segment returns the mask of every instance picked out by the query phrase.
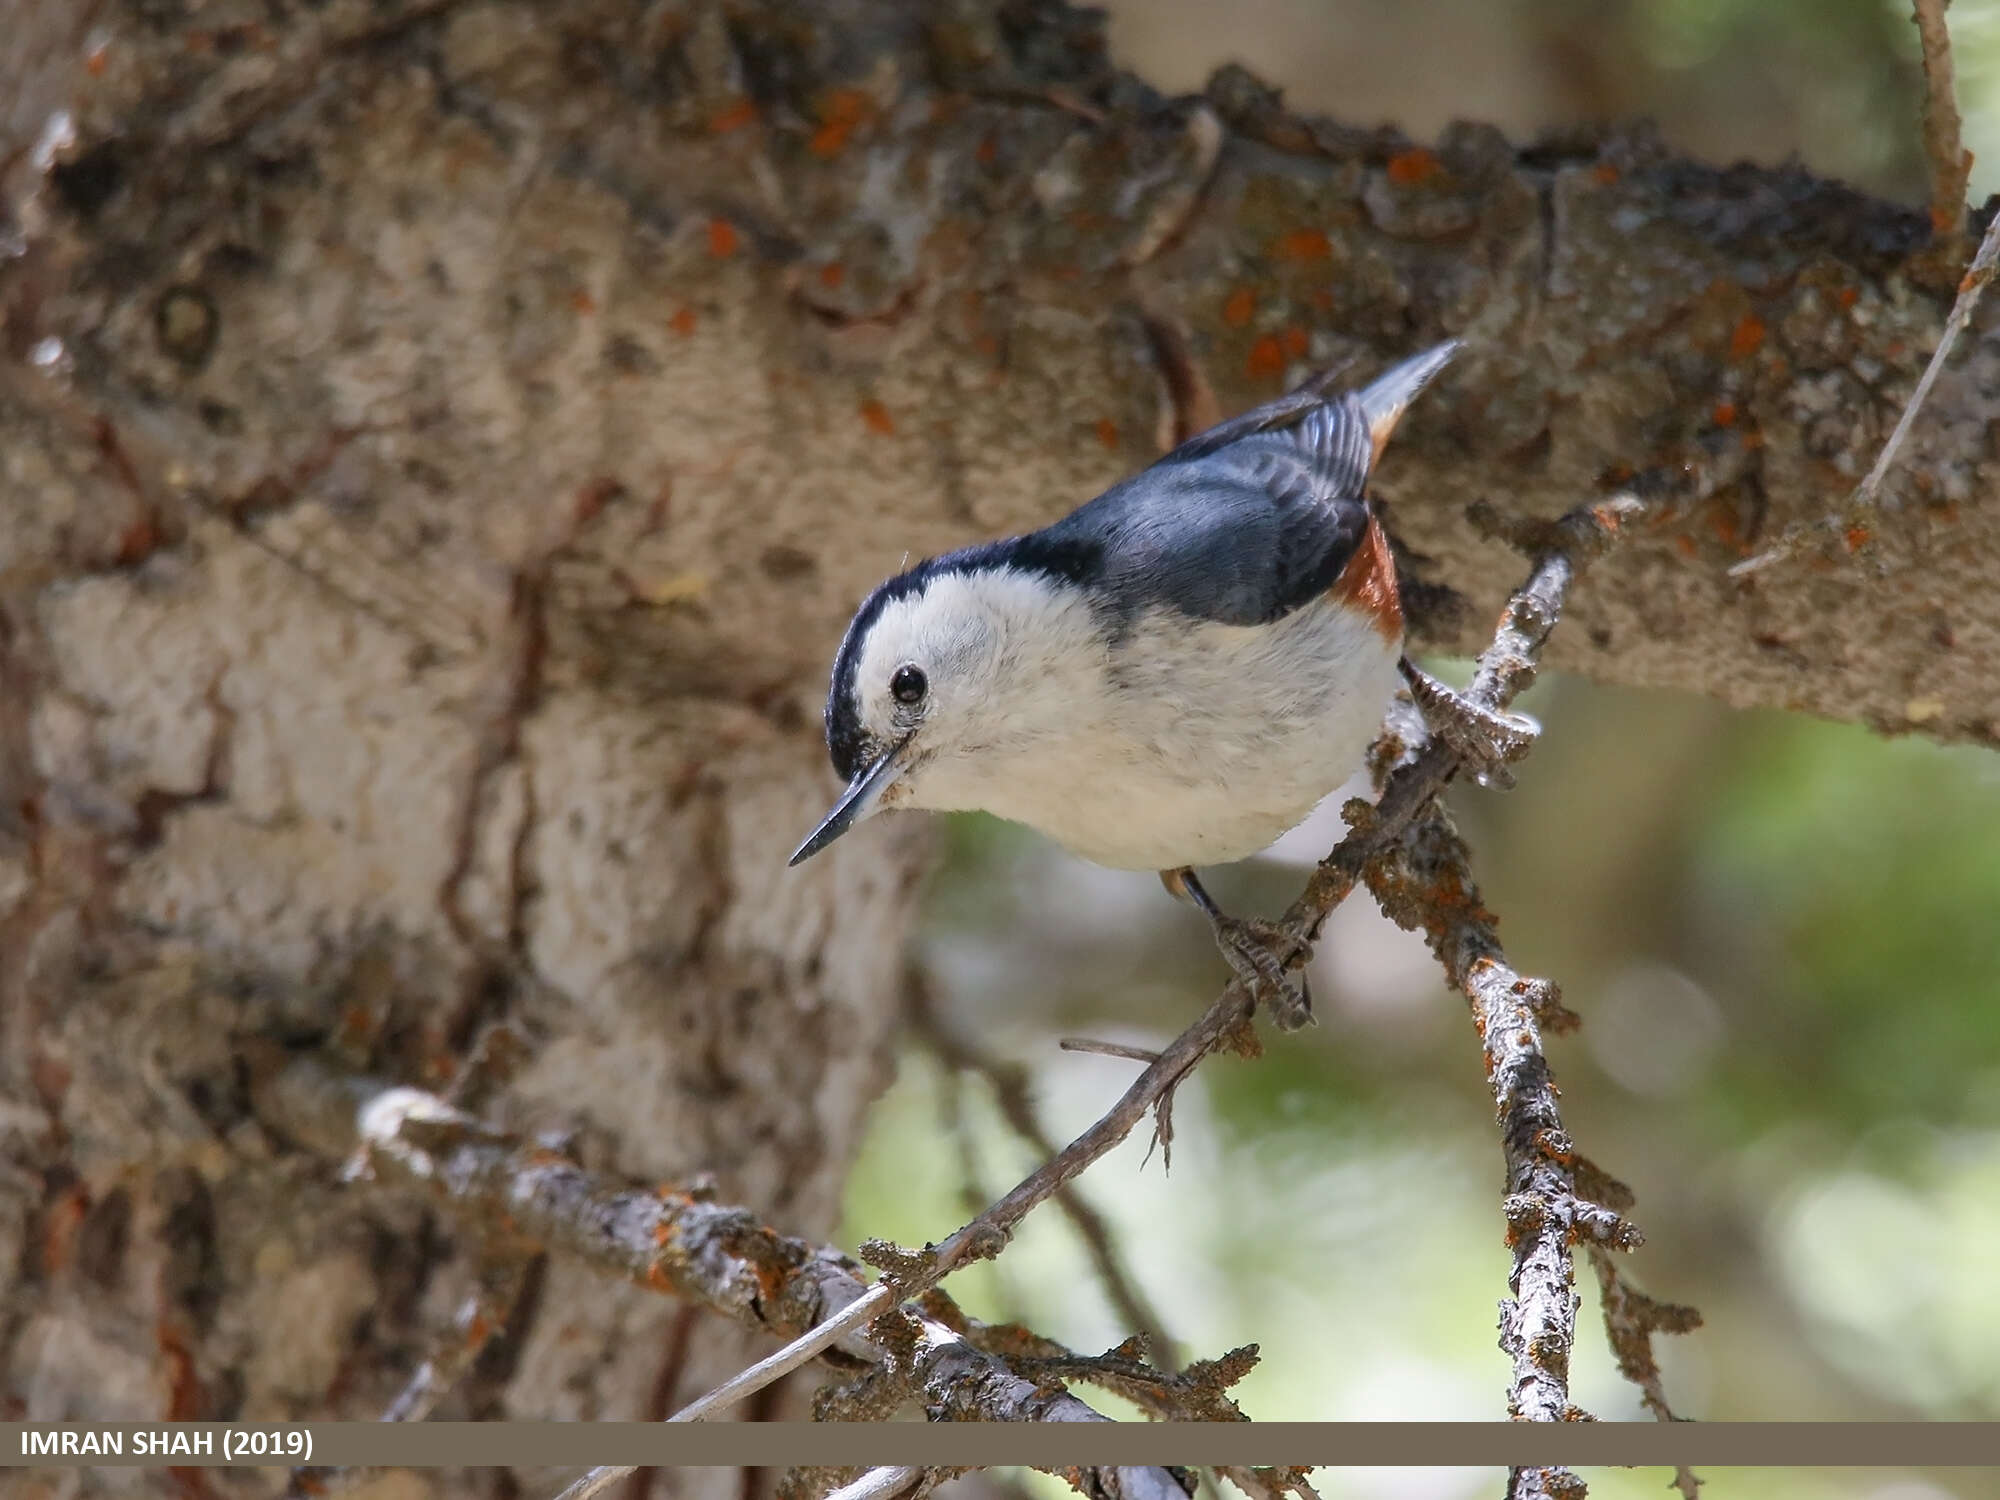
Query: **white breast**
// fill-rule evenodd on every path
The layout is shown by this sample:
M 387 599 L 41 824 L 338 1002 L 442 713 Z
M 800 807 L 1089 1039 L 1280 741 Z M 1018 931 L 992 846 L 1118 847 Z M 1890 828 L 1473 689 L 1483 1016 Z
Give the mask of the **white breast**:
M 1063 728 L 1012 751 L 941 760 L 924 773 L 920 805 L 984 809 L 1031 826 L 1085 858 L 1114 868 L 1150 869 L 1230 862 L 1256 853 L 1297 823 L 1357 769 L 1397 687 L 1400 649 L 1354 613 L 1317 601 L 1270 625 L 1245 627 L 1193 621 L 1165 609 L 1142 617 L 1094 658 L 1051 661 L 1023 691 L 1037 695 L 1033 717 Z

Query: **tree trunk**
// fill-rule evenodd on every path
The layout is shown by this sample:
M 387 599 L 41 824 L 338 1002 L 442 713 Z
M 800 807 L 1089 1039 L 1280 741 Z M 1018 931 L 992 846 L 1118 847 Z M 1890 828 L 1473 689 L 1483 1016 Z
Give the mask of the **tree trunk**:
M 855 599 L 903 558 L 1045 521 L 1155 454 L 1163 439 L 1348 356 L 1367 366 L 1453 331 L 1470 351 L 1413 418 L 1381 480 L 1430 646 L 1472 645 L 1519 569 L 1463 519 L 1479 496 L 1511 515 L 1552 515 L 1634 473 L 1686 495 L 1675 524 L 1599 565 L 1558 637 L 1555 666 L 1958 737 L 1995 738 L 2000 599 L 1991 588 L 1999 346 L 1985 340 L 1938 384 L 1862 563 L 1808 558 L 1732 584 L 1724 570 L 1787 522 L 1834 506 L 1870 462 L 1940 330 L 1951 277 L 1926 259 L 1924 218 L 1785 171 L 1707 170 L 1628 135 L 1518 152 L 1487 130 L 1457 127 L 1435 149 L 1291 115 L 1239 72 L 1174 102 L 1111 70 L 1091 19 L 1048 3 L 453 3 L 449 0 L 18 0 L 0 61 L 0 183 L 18 252 L 0 271 L 0 941 L 5 1129 L 0 1357 L 14 1414 L 34 1418 L 375 1416 L 439 1340 L 481 1269 L 479 1237 L 414 1200 L 357 1185 L 250 1116 L 254 1049 L 324 1047 L 387 1075 L 442 1087 L 488 1020 L 519 1022 L 532 1054 L 487 1112 L 636 1178 L 696 1175 L 794 1234 L 826 1235 L 867 1105 L 885 1081 L 923 825 L 885 818 L 796 872 L 782 862 L 833 790 L 815 730 L 827 663 Z M 657 1416 L 749 1358 L 746 1334 L 553 1259 L 533 1275 L 509 1328 L 442 1410 L 489 1417 Z

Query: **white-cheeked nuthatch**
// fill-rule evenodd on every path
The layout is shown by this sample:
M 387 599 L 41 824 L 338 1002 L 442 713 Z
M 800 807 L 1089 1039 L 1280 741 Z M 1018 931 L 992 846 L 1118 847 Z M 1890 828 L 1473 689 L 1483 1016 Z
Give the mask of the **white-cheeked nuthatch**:
M 836 656 L 825 716 L 828 749 L 847 790 L 790 861 L 798 864 L 883 807 L 986 811 L 1030 826 L 1083 857 L 1109 867 L 1158 870 L 1170 890 L 1202 908 L 1233 968 L 1260 993 L 1301 1018 L 1310 1011 L 1302 980 L 1286 974 L 1271 926 L 1221 914 L 1189 867 L 1240 860 L 1268 846 L 1357 770 L 1400 680 L 1408 679 L 1427 715 L 1454 705 L 1403 657 L 1404 624 L 1394 563 L 1364 486 L 1400 416 L 1460 347 L 1451 340 L 1395 366 L 1359 391 L 1329 394 L 1327 376 L 1197 436 L 1045 529 L 931 558 L 876 587 L 856 612 Z

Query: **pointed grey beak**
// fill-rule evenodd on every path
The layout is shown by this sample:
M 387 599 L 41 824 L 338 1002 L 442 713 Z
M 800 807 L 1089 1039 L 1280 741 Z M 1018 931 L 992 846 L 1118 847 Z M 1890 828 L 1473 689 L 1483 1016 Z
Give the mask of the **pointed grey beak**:
M 794 867 L 815 854 L 874 812 L 882 795 L 901 775 L 900 755 L 910 741 L 905 738 L 856 775 L 823 821 L 790 857 L 787 867 Z

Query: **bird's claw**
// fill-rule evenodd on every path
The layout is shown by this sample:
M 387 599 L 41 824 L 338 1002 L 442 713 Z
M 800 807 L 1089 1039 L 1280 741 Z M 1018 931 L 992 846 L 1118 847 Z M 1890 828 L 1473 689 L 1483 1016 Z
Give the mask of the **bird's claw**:
M 1490 710 L 1473 703 L 1407 662 L 1403 673 L 1428 729 L 1446 743 L 1459 756 L 1481 786 L 1504 790 L 1516 784 L 1510 765 L 1526 756 L 1541 731 L 1537 722 L 1524 715 Z
M 1297 946 L 1279 925 L 1256 919 L 1223 916 L 1212 919 L 1214 935 L 1222 955 L 1281 1031 L 1295 1031 L 1315 1022 L 1309 985 L 1305 971 L 1287 969 L 1286 962 Z

